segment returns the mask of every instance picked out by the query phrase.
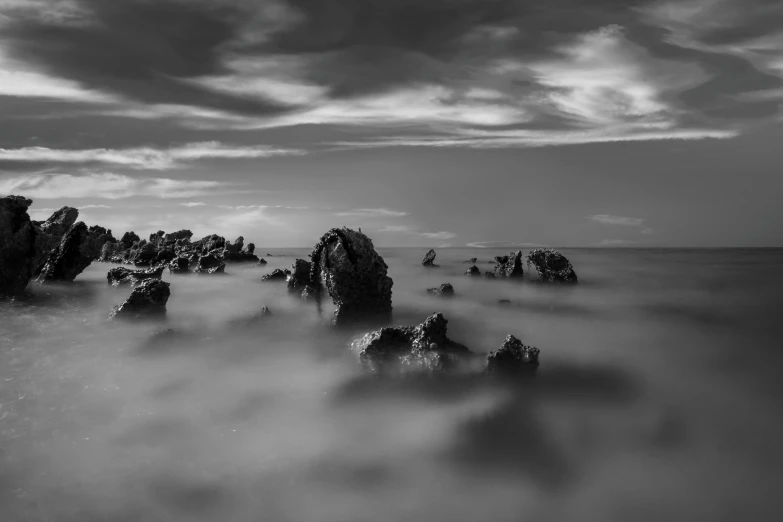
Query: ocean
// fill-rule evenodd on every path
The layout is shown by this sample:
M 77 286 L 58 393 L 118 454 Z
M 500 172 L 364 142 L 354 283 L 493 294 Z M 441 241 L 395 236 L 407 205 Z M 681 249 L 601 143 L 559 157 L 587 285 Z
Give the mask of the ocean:
M 578 285 L 544 285 L 531 281 L 486 280 L 462 275 L 473 256 L 482 272 L 493 268 L 489 261 L 507 249 L 437 249 L 437 269 L 420 266 L 426 249 L 379 249 L 394 279 L 392 324 L 417 324 L 436 311 L 448 318 L 449 337 L 482 354 L 498 348 L 508 333 L 541 350 L 537 376 L 504 383 L 479 373 L 425 378 L 372 378 L 362 371 L 347 346 L 368 328 L 335 329 L 328 324 L 333 308 L 328 300 L 322 310 L 289 294 L 283 282 L 260 282 L 261 276 L 307 256 L 309 249 L 260 250 L 268 266 L 228 265 L 226 276 L 172 276 L 167 318 L 161 322 L 107 322 L 108 312 L 127 297 L 129 289 L 108 287 L 105 277 L 112 264 L 93 263 L 71 286 L 30 287 L 26 297 L 0 303 L 0 519 L 4 522 L 180 521 L 295 522 L 414 521 L 783 521 L 783 388 L 779 374 L 783 360 L 783 249 L 562 249 L 580 277 Z M 256 328 L 243 328 L 235 321 L 255 315 L 265 305 L 273 312 Z M 450 299 L 429 296 L 426 288 L 453 283 L 456 295 Z M 151 340 L 156 333 L 171 328 L 176 335 Z

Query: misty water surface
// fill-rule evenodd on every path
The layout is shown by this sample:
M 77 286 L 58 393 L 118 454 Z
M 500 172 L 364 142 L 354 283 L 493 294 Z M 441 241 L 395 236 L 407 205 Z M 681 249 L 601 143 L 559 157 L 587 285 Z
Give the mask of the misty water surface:
M 394 280 L 394 324 L 416 324 L 437 310 L 449 320 L 449 336 L 480 353 L 497 348 L 508 333 L 542 349 L 537 378 L 504 384 L 470 373 L 435 379 L 372 380 L 361 372 L 346 345 L 366 329 L 336 330 L 328 325 L 331 303 L 322 311 L 288 294 L 284 283 L 261 283 L 261 276 L 307 255 L 307 250 L 277 250 L 266 267 L 229 265 L 226 277 L 165 277 L 173 290 L 164 323 L 108 323 L 105 319 L 112 306 L 121 303 L 130 291 L 106 286 L 105 273 L 113 265 L 94 263 L 71 286 L 31 288 L 29 297 L 0 304 L 0 521 L 320 521 L 548 521 L 781 520 L 783 498 L 778 493 L 783 466 L 780 370 L 783 250 L 562 250 L 574 264 L 581 283 L 575 287 L 467 278 L 462 260 L 478 255 L 481 270 L 491 270 L 490 258 L 508 251 L 439 249 L 435 270 L 420 267 L 423 249 L 381 250 Z M 452 282 L 457 297 L 443 300 L 425 294 L 425 288 Z M 235 322 L 258 312 L 265 305 L 275 314 L 250 329 Z M 170 327 L 182 335 L 150 342 L 152 335 Z

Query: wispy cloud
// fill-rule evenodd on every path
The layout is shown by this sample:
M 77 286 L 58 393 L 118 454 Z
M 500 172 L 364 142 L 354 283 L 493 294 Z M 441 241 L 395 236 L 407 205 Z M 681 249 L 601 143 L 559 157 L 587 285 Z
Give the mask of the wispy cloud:
M 181 206 L 189 208 L 200 207 L 207 206 L 207 204 L 202 202 L 183 202 L 185 203 L 180 203 L 179 206 Z
M 347 217 L 402 217 L 410 214 L 407 212 L 397 211 L 384 208 L 362 208 L 358 209 L 354 209 L 349 211 L 343 211 L 335 213 L 336 216 Z
M 264 146 L 246 146 L 226 145 L 219 142 L 207 142 L 191 143 L 183 146 L 166 149 L 157 149 L 148 147 L 121 149 L 55 149 L 43 147 L 27 147 L 16 149 L 0 149 L 0 161 L 48 163 L 52 164 L 75 163 L 101 163 L 138 169 L 161 170 L 181 167 L 183 163 L 204 159 L 228 159 L 261 158 L 290 155 L 302 155 L 304 151 L 293 149 Z
M 419 232 L 418 229 L 407 225 L 388 225 L 378 229 L 378 232 L 383 232 L 405 234 L 430 239 L 435 239 L 448 240 L 457 237 L 456 233 L 447 231 L 431 232 Z
M 429 232 L 417 233 L 417 235 L 431 239 L 440 239 L 444 240 L 451 239 L 457 237 L 456 233 L 445 231 L 441 231 L 439 232 Z
M 226 187 L 223 183 L 215 181 L 187 180 L 164 178 L 143 178 L 111 173 L 96 173 L 86 175 L 76 176 L 68 174 L 42 175 L 29 175 L 0 180 L 0 194 L 16 194 L 33 198 L 48 199 L 71 198 L 87 198 L 120 199 L 135 196 L 145 196 L 159 198 L 186 198 L 214 193 L 217 188 Z
M 82 205 L 78 207 L 79 210 L 98 209 L 108 209 L 112 208 L 112 207 L 108 205 L 98 204 L 90 204 L 86 205 Z
M 590 216 L 590 219 L 596 222 L 607 225 L 629 226 L 634 227 L 638 227 L 644 225 L 645 219 L 605 214 L 600 214 L 598 215 Z

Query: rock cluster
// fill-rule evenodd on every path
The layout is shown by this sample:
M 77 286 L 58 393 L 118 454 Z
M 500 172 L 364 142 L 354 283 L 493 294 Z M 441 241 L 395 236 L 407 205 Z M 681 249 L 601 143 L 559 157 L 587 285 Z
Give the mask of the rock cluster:
M 129 285 L 133 287 L 148 279 L 161 279 L 164 268 L 162 265 L 157 268 L 151 268 L 144 270 L 133 270 L 123 267 L 117 267 L 110 270 L 107 274 L 107 280 L 110 285 L 115 286 Z
M 535 249 L 526 256 L 528 266 L 535 266 L 541 280 L 549 282 L 563 282 L 574 283 L 578 282 L 576 273 L 568 259 L 558 252 L 550 249 Z
M 470 276 L 478 276 L 482 275 L 480 270 L 477 266 L 473 265 L 468 269 L 466 270 L 465 275 Z
M 439 265 L 435 265 L 434 262 L 436 255 L 436 251 L 435 253 L 434 249 L 430 249 L 425 255 L 422 262 L 422 265 L 426 267 L 436 267 Z
M 291 274 L 290 270 L 286 269 L 275 269 L 272 273 L 264 275 L 261 279 L 263 281 L 285 281 Z
M 335 228 L 326 233 L 320 240 L 311 254 L 311 270 L 310 281 L 317 285 L 316 291 L 325 288 L 336 307 L 333 320 L 333 324 L 343 324 L 372 317 L 388 317 L 392 310 L 392 279 L 387 275 L 388 267 L 383 259 L 376 251 L 371 240 L 365 234 L 346 228 L 339 229 Z
M 525 345 L 518 339 L 512 335 L 508 335 L 501 346 L 497 351 L 491 352 L 487 357 L 487 361 L 485 371 L 490 372 L 513 372 L 528 371 L 535 372 L 539 364 L 539 349 L 537 348 Z
M 0 296 L 18 294 L 24 290 L 33 274 L 35 268 L 34 264 L 37 234 L 26 209 L 32 204 L 31 200 L 18 196 L 9 196 L 0 199 Z
M 522 278 L 524 273 L 522 263 L 523 255 L 521 251 L 513 252 L 508 256 L 499 256 L 494 259 L 497 263 L 495 269 L 495 276 L 502 278 Z
M 472 356 L 472 352 L 466 347 L 449 339 L 446 334 L 448 321 L 439 312 L 427 318 L 423 323 L 417 326 L 386 327 L 366 335 L 352 342 L 351 349 L 358 357 L 364 367 L 373 371 L 404 371 L 408 370 L 432 372 L 453 369 L 463 358 Z
M 131 318 L 163 316 L 166 311 L 166 304 L 170 296 L 170 284 L 158 279 L 146 279 L 134 288 L 127 300 L 121 305 L 114 308 L 110 315 L 110 319 L 117 318 Z
M 439 296 L 450 297 L 454 295 L 454 289 L 452 285 L 448 283 L 444 283 L 438 288 L 431 288 L 427 289 L 427 293 L 432 295 Z
M 223 257 L 226 262 L 258 262 L 259 258 L 254 254 L 255 246 L 252 242 L 245 246 L 244 243 L 244 239 L 241 235 L 234 243 L 226 242 Z

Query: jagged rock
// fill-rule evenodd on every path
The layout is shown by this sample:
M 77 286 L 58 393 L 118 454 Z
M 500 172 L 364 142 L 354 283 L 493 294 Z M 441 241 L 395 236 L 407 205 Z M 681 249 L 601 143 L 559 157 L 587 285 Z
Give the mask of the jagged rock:
M 226 241 L 224 237 L 213 234 L 205 237 L 200 240 L 201 248 L 202 253 L 206 254 L 216 249 L 224 249 L 226 245 Z
M 163 240 L 164 236 L 165 236 L 165 232 L 161 230 L 160 230 L 155 233 L 152 233 L 149 238 L 149 242 L 152 243 L 157 243 Z
M 436 256 L 436 251 L 435 253 L 434 249 L 430 249 L 425 255 L 422 262 L 422 265 L 428 267 L 436 267 L 438 266 L 434 264 L 434 260 Z
M 170 284 L 158 279 L 147 279 L 134 288 L 127 300 L 121 305 L 114 308 L 110 315 L 110 320 L 116 317 L 127 318 L 146 316 L 157 316 L 164 315 L 166 310 L 166 304 L 170 295 Z
M 470 268 L 466 270 L 465 275 L 472 276 L 478 276 L 482 275 L 480 269 L 476 266 L 474 265 L 470 267 Z
M 177 257 L 168 264 L 169 272 L 173 274 L 183 274 L 191 272 L 189 269 L 190 263 L 189 259 L 184 257 Z
M 549 282 L 564 282 L 577 283 L 577 277 L 571 264 L 562 254 L 550 249 L 535 249 L 526 256 L 528 267 L 531 265 L 535 266 L 541 280 Z
M 351 343 L 351 349 L 358 357 L 364 367 L 373 371 L 398 370 L 407 370 L 433 372 L 452 369 L 463 359 L 473 355 L 468 348 L 449 339 L 446 334 L 448 321 L 439 312 L 429 317 L 421 324 L 416 326 L 387 327 L 365 335 Z
M 114 243 L 107 240 L 102 247 L 99 256 L 98 260 L 102 262 L 107 262 L 111 260 L 118 253 L 121 243 Z
M 303 290 L 301 294 L 301 298 L 305 300 L 313 300 L 318 298 L 318 292 L 316 288 L 308 285 Z
M 497 262 L 495 269 L 495 276 L 502 278 L 519 278 L 523 277 L 522 259 L 523 255 L 521 251 L 513 252 L 508 256 L 500 256 L 495 258 Z
M 438 288 L 431 288 L 427 289 L 427 292 L 432 295 L 450 297 L 454 295 L 454 289 L 452 285 L 448 283 L 444 283 Z
M 251 255 L 253 255 L 255 250 L 255 246 L 254 243 L 249 243 L 244 247 L 243 252 L 243 253 Z
M 244 239 L 242 235 L 236 239 L 234 243 L 228 242 L 225 243 L 225 248 L 226 252 L 230 252 L 231 253 L 236 254 L 240 253 L 243 249 L 244 245 Z
M 311 268 L 311 262 L 300 259 L 298 259 L 293 263 L 292 272 L 287 279 L 287 288 L 292 291 L 300 290 L 308 286 L 315 287 L 310 280 Z
M 176 232 L 169 233 L 164 236 L 164 243 L 168 243 L 175 242 L 182 240 L 189 240 L 193 236 L 193 232 L 184 229 Z
M 464 261 L 463 262 L 463 263 L 476 264 L 478 260 L 477 258 L 471 258 L 471 259 Z
M 45 221 L 36 224 L 36 252 L 34 262 L 34 275 L 38 275 L 43 266 L 51 253 L 60 243 L 64 235 L 68 232 L 75 222 L 78 217 L 79 213 L 78 209 L 66 206 L 56 211 Z
M 539 364 L 539 355 L 540 349 L 525 345 L 518 339 L 512 335 L 508 335 L 501 346 L 497 351 L 491 352 L 487 357 L 487 362 L 485 368 L 485 372 L 517 372 L 524 371 L 535 372 Z
M 128 284 L 132 286 L 135 286 L 148 279 L 161 279 L 164 268 L 164 265 L 157 268 L 152 268 L 145 270 L 131 270 L 124 267 L 119 267 L 111 269 L 107 274 L 107 280 L 110 285 L 119 286 Z
M 487 279 L 495 279 L 496 277 L 495 273 L 487 271 L 484 273 L 484 277 Z
M 263 258 L 261 258 L 258 262 L 259 265 L 266 265 L 267 263 L 267 261 Z
M 167 264 L 171 261 L 177 257 L 177 255 L 172 248 L 164 247 L 157 250 L 157 254 L 151 263 L 155 266 L 163 264 Z
M 46 283 L 56 281 L 73 281 L 97 256 L 93 242 L 86 225 L 82 222 L 78 222 L 64 235 L 58 247 L 52 251 L 38 278 L 40 282 Z
M 333 321 L 336 325 L 371 316 L 390 316 L 392 309 L 392 279 L 387 275 L 388 267 L 381 256 L 375 251 L 372 241 L 364 234 L 347 228 L 335 229 L 326 233 L 315 247 L 311 255 L 312 267 L 310 280 L 325 287 L 336 308 Z
M 203 256 L 199 257 L 196 267 L 194 272 L 200 274 L 221 274 L 225 272 L 225 263 L 219 258 L 213 254 Z
M 142 240 L 140 237 L 132 231 L 125 233 L 120 240 L 120 241 L 125 249 L 129 249 Z
M 32 201 L 20 196 L 7 196 L 0 199 L 0 295 L 14 295 L 24 291 L 36 267 L 35 262 L 37 233 L 27 211 Z
M 134 250 L 130 256 L 129 261 L 136 266 L 149 266 L 153 264 L 158 254 L 158 250 L 156 244 L 149 242 L 140 242 L 137 249 Z
M 267 274 L 262 277 L 261 281 L 285 281 L 291 273 L 288 269 L 283 270 L 279 269 L 275 269 L 271 274 Z

